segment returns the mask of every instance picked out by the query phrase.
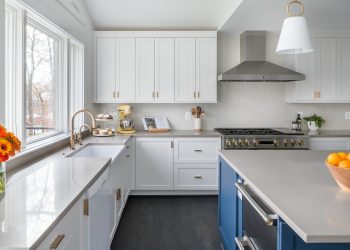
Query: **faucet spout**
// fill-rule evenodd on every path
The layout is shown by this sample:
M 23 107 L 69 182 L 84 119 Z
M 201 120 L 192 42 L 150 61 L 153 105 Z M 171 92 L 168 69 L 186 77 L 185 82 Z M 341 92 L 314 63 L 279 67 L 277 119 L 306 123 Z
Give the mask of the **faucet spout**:
M 95 127 L 96 129 L 96 121 L 94 116 L 93 113 L 88 110 L 84 109 L 82 109 L 77 111 L 72 115 L 71 120 L 71 125 L 70 130 L 71 128 L 70 135 L 70 147 L 73 151 L 75 148 L 75 144 L 77 139 L 75 135 L 74 128 L 75 127 L 74 124 L 75 117 L 80 113 L 85 113 L 89 115 L 92 121 L 92 128 L 89 129 L 91 130 L 92 132 Z

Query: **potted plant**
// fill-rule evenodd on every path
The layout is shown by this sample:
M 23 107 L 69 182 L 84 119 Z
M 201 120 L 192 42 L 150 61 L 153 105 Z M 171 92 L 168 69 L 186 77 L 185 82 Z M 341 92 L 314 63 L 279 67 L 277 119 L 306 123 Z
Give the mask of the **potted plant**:
M 6 185 L 6 171 L 4 163 L 5 162 L 11 157 L 15 155 L 16 153 L 20 151 L 21 146 L 21 142 L 20 141 L 12 132 L 8 132 L 5 127 L 3 127 L 0 123 L 0 199 L 4 197 L 5 193 Z
M 323 124 L 325 124 L 325 120 L 322 117 L 315 114 L 314 115 L 306 117 L 304 117 L 304 120 L 308 122 L 307 123 L 309 130 L 313 130 L 313 131 L 317 130 L 322 127 Z

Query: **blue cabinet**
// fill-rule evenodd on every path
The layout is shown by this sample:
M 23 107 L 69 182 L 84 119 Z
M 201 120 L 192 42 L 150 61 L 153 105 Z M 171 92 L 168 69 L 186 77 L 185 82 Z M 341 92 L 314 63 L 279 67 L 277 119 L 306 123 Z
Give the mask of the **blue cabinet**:
M 222 159 L 220 159 L 219 166 L 219 229 L 222 242 L 225 250 L 236 250 L 235 237 L 242 235 L 242 216 L 240 216 L 241 212 L 241 200 L 237 196 L 237 191 L 235 185 L 239 177 L 233 169 Z
M 242 207 L 242 200 L 238 197 L 235 183 L 242 179 L 225 160 L 224 161 L 220 156 L 219 165 L 219 228 L 222 244 L 225 250 L 238 250 L 235 241 L 235 237 L 242 237 L 243 226 L 242 223 L 243 214 Z M 277 250 L 350 250 L 350 243 L 307 243 L 300 238 L 280 217 L 277 224 Z

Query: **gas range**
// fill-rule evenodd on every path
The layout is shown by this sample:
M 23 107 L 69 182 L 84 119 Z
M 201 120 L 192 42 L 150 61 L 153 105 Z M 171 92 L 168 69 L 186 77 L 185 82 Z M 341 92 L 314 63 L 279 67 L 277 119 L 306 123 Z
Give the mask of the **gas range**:
M 298 131 L 294 131 L 286 129 L 255 128 L 216 128 L 215 130 L 223 135 L 222 148 L 227 150 L 240 149 L 305 149 L 309 149 L 309 137 Z

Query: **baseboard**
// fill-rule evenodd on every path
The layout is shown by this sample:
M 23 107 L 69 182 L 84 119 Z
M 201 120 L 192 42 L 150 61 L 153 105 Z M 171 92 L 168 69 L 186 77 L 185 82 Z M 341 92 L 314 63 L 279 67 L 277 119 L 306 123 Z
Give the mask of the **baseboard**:
M 205 190 L 192 191 L 172 190 L 167 191 L 155 190 L 134 190 L 130 192 L 131 197 L 132 196 L 140 196 L 145 195 L 143 196 L 151 195 L 155 195 L 178 196 L 185 196 L 187 195 L 192 196 L 199 195 L 197 196 L 204 195 L 218 195 L 218 191 L 216 190 L 209 191 Z

